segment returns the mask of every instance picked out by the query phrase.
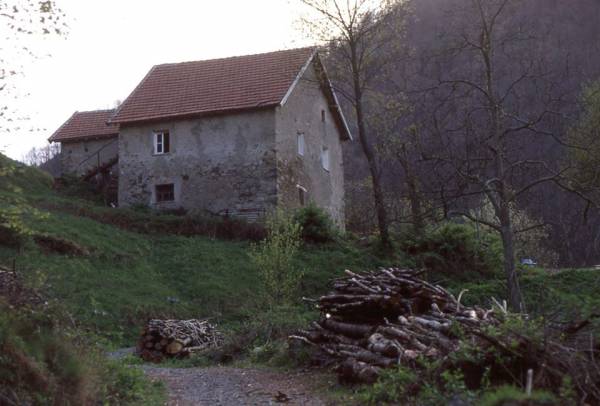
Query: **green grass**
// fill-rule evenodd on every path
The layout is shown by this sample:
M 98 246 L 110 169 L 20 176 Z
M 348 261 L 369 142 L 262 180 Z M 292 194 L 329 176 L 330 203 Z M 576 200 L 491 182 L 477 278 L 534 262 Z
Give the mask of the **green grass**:
M 41 215 L 25 216 L 25 223 L 32 233 L 41 233 L 75 242 L 89 251 L 89 256 L 71 257 L 45 252 L 30 239 L 21 249 L 0 246 L 0 264 L 9 265 L 16 258 L 17 268 L 36 286 L 46 286 L 49 296 L 60 300 L 83 327 L 109 339 L 115 345 L 132 345 L 140 328 L 148 317 L 209 317 L 219 324 L 236 328 L 255 317 L 260 300 L 258 271 L 249 258 L 251 243 L 242 241 L 228 241 L 199 236 L 187 237 L 164 233 L 130 232 L 121 223 L 97 221 L 110 213 L 111 218 L 133 219 L 136 225 L 161 221 L 165 218 L 174 223 L 182 219 L 174 216 L 158 216 L 154 214 L 102 207 L 91 202 L 64 195 L 52 189 L 50 179 L 40 171 L 17 164 L 0 155 L 0 200 L 17 200 L 38 210 Z M 600 272 L 591 270 L 568 270 L 551 276 L 540 270 L 527 270 L 520 281 L 529 310 L 541 313 L 561 308 L 566 317 L 588 312 L 600 305 L 600 299 L 596 292 L 600 284 Z M 341 241 L 319 246 L 304 246 L 296 263 L 305 270 L 300 295 L 314 296 L 326 291 L 331 278 L 341 275 L 346 268 L 359 271 L 402 262 L 402 258 L 382 259 L 373 248 L 362 248 L 350 242 Z M 451 275 L 433 275 L 432 279 L 442 280 L 456 295 L 463 289 L 470 289 L 463 297 L 464 304 L 488 304 L 492 296 L 501 299 L 505 296 L 505 285 L 501 275 L 476 276 L 469 281 L 456 279 Z
M 30 240 L 21 251 L 13 248 L 0 247 L 0 263 L 10 264 L 16 258 L 17 267 L 29 280 L 40 285 L 45 282 L 51 296 L 61 301 L 84 326 L 109 337 L 120 345 L 129 343 L 148 317 L 212 317 L 218 322 L 234 321 L 245 317 L 250 309 L 255 308 L 258 301 L 258 271 L 248 257 L 250 243 L 213 240 L 203 237 L 155 236 L 132 233 L 85 218 L 47 211 L 45 221 L 29 224 L 32 230 L 76 242 L 91 251 L 88 257 L 68 257 L 57 254 L 46 254 Z M 326 247 L 305 249 L 297 262 L 307 271 L 302 283 L 302 294 L 310 296 L 322 292 L 330 278 L 341 274 L 345 268 L 360 269 L 371 267 L 380 262 L 367 252 L 362 252 L 345 245 L 331 245 Z M 46 281 L 36 281 L 41 270 Z
M 251 242 L 219 240 L 201 236 L 187 237 L 166 234 L 138 233 L 89 218 L 91 212 L 95 218 L 109 212 L 134 217 L 136 221 L 156 221 L 157 215 L 96 206 L 90 202 L 63 195 L 51 189 L 48 178 L 35 169 L 13 165 L 12 174 L 3 178 L 4 186 L 0 191 L 0 198 L 17 198 L 39 211 L 41 216 L 25 216 L 26 226 L 32 234 L 40 233 L 74 242 L 90 252 L 90 256 L 68 256 L 45 252 L 29 238 L 22 248 L 12 248 L 0 245 L 0 264 L 9 265 L 16 259 L 17 268 L 33 285 L 44 286 L 49 296 L 60 301 L 84 328 L 109 339 L 115 346 L 132 345 L 146 319 L 151 317 L 198 318 L 208 317 L 220 324 L 238 325 L 251 317 L 256 311 L 259 300 L 259 274 L 249 257 Z M 325 291 L 331 278 L 342 274 L 344 269 L 362 270 L 385 264 L 368 248 L 357 248 L 343 241 L 320 246 L 306 246 L 297 259 L 297 264 L 306 271 L 301 286 L 301 295 L 313 296 Z M 0 167 L 12 163 L 0 155 Z M 78 216 L 79 211 L 87 216 Z
M 523 269 L 519 281 L 522 290 L 527 311 L 533 315 L 557 318 L 563 321 L 567 321 L 578 318 L 584 318 L 597 311 L 600 306 L 600 270 L 594 269 L 564 269 L 559 272 L 549 272 L 543 269 Z M 462 303 L 469 305 L 492 305 L 492 296 L 500 301 L 505 298 L 506 282 L 499 274 L 496 278 L 465 283 L 451 283 L 448 288 L 457 295 L 462 289 L 468 289 L 463 296 Z

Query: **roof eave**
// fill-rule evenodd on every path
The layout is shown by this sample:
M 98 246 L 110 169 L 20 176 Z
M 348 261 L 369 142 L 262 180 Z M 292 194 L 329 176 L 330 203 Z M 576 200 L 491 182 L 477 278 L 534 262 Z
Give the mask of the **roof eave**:
M 78 142 L 90 140 L 94 140 L 110 138 L 118 137 L 119 133 L 118 132 L 114 133 L 97 135 L 89 135 L 77 137 L 58 138 L 54 139 L 51 137 L 47 140 L 50 142 L 64 143 L 71 142 Z
M 240 113 L 257 111 L 267 109 L 273 108 L 279 105 L 279 102 L 268 102 L 268 103 L 252 106 L 237 108 L 232 108 L 216 110 L 203 111 L 184 113 L 173 113 L 175 114 L 130 119 L 112 120 L 110 124 L 118 124 L 122 126 L 156 122 L 168 120 L 182 120 L 200 117 L 215 116 Z

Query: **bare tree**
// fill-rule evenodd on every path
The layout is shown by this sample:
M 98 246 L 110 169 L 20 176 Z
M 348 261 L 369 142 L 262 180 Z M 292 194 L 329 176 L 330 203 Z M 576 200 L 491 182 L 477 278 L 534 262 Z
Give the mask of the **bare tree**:
M 328 60 L 336 90 L 350 102 L 354 113 L 359 142 L 369 167 L 378 226 L 382 245 L 389 248 L 391 244 L 389 233 L 389 222 L 384 200 L 384 194 L 382 188 L 382 170 L 377 156 L 373 134 L 368 133 L 367 118 L 365 107 L 365 99 L 375 78 L 384 73 L 388 63 L 391 59 L 392 49 L 397 43 L 400 25 L 397 20 L 402 18 L 403 9 L 398 1 L 389 1 L 355 0 L 351 1 L 333 0 L 299 0 L 317 13 L 318 18 L 308 18 L 303 22 L 315 36 L 326 43 L 330 52 Z M 387 53 L 390 57 L 381 57 Z
M 401 91 L 386 93 L 382 90 L 372 96 L 369 101 L 370 109 L 370 126 L 378 135 L 381 140 L 379 144 L 379 154 L 383 157 L 392 162 L 387 165 L 393 167 L 399 167 L 402 173 L 402 185 L 398 183 L 396 189 L 403 189 L 410 211 L 410 215 L 394 219 L 400 222 L 412 224 L 412 228 L 415 235 L 421 235 L 424 230 L 426 213 L 423 194 L 421 189 L 423 178 L 423 173 L 418 171 L 420 143 L 417 127 L 406 121 L 406 118 L 411 116 L 409 112 L 410 109 Z M 386 83 L 377 85 L 383 89 Z
M 565 166 L 548 158 L 544 150 L 533 148 L 544 139 L 544 144 L 565 148 L 572 147 L 561 133 L 557 133 L 551 123 L 561 119 L 560 110 L 573 101 L 567 99 L 561 85 L 561 71 L 555 66 L 549 66 L 544 56 L 543 33 L 530 30 L 531 22 L 520 19 L 520 12 L 523 2 L 519 0 L 467 0 L 449 16 L 447 32 L 437 58 L 431 59 L 432 69 L 428 73 L 435 77 L 427 91 L 434 100 L 428 125 L 431 141 L 437 145 L 437 151 L 432 158 L 442 163 L 446 171 L 451 171 L 462 185 L 463 208 L 490 201 L 496 220 L 491 221 L 480 218 L 468 210 L 458 210 L 461 214 L 498 232 L 502 241 L 505 276 L 507 280 L 509 304 L 513 310 L 522 311 L 524 306 L 515 263 L 515 235 L 544 224 L 529 225 L 526 229 L 516 229 L 512 221 L 511 208 L 536 186 L 551 182 L 565 188 Z
M 60 144 L 56 143 L 51 144 L 47 144 L 41 147 L 34 147 L 31 149 L 23 156 L 22 161 L 28 165 L 35 166 L 40 166 L 48 162 L 60 153 Z

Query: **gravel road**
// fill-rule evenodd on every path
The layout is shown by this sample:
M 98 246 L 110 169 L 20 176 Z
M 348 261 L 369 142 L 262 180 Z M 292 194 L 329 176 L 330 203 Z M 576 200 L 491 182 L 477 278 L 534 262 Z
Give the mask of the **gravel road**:
M 222 367 L 196 368 L 166 368 L 143 366 L 143 370 L 150 377 L 164 382 L 168 392 L 168 406 L 206 405 L 275 405 L 279 404 L 296 405 L 327 405 L 310 391 L 310 376 L 305 373 L 287 373 L 249 369 Z

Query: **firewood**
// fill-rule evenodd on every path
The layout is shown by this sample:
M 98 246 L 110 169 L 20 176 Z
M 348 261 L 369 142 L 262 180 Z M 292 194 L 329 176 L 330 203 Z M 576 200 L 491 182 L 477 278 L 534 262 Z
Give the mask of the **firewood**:
M 218 346 L 222 343 L 222 338 L 216 328 L 205 320 L 161 320 L 155 319 L 148 321 L 143 333 L 138 343 L 138 353 L 144 359 L 151 362 L 160 362 L 165 357 L 177 357 L 186 356 L 197 351 Z
M 420 356 L 437 358 L 456 350 L 458 339 L 452 332 L 455 323 L 467 329 L 497 324 L 498 320 L 493 313 L 477 308 L 470 308 L 460 305 L 457 299 L 443 288 L 420 279 L 421 272 L 395 268 L 362 274 L 346 271 L 347 277 L 336 279 L 333 283 L 333 291 L 316 301 L 317 308 L 322 312 L 322 318 L 308 329 L 299 331 L 289 338 L 308 344 L 324 353 L 333 360 L 337 360 L 341 379 L 369 383 L 384 368 L 401 363 L 412 363 Z

